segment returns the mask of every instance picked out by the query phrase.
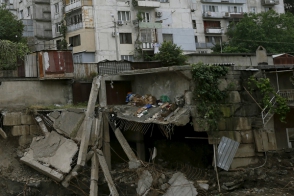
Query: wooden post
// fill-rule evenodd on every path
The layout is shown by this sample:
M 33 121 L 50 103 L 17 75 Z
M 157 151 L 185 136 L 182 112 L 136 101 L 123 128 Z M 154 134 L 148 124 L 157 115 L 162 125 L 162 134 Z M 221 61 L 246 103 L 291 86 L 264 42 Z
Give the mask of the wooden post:
M 97 196 L 98 194 L 98 180 L 99 174 L 98 176 L 99 168 L 99 164 L 97 154 L 96 152 L 92 157 L 91 170 L 91 177 L 90 192 L 90 196 Z
M 135 154 L 129 145 L 129 144 L 121 132 L 119 128 L 116 128 L 115 132 L 114 130 L 115 135 L 123 149 L 127 156 L 130 161 L 136 161 L 138 160 Z
M 70 180 L 74 177 L 78 175 L 78 173 L 76 173 L 80 170 L 81 166 L 80 165 L 76 165 L 72 170 L 64 179 L 62 183 L 62 184 L 64 187 L 68 187 L 69 185 Z M 89 151 L 86 157 L 86 161 L 89 161 L 92 157 L 94 153 L 94 151 Z
M 108 168 L 105 158 L 102 151 L 98 149 L 95 151 L 97 151 L 98 159 L 103 172 L 106 180 L 108 184 L 109 189 L 112 196 L 119 196 L 119 195 L 113 181 Z
M 89 99 L 86 113 L 85 117 L 84 122 L 83 132 L 82 139 L 79 152 L 77 164 L 83 166 L 85 165 L 86 156 L 89 142 L 91 131 L 92 123 L 94 115 L 95 104 L 97 99 L 98 94 L 102 76 L 98 76 L 100 77 L 96 77 L 93 79 L 91 91 Z
M 103 117 L 103 137 L 102 135 L 103 141 L 103 151 L 106 161 L 107 164 L 109 169 L 111 170 L 111 156 L 110 141 L 109 128 L 109 124 L 106 116 L 104 114 Z

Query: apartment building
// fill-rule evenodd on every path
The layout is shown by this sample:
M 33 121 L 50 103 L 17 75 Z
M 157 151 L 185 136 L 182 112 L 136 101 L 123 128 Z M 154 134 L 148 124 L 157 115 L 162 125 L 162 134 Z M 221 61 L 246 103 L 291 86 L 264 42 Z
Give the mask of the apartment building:
M 225 33 L 230 22 L 240 20 L 245 12 L 251 12 L 258 13 L 272 9 L 279 13 L 284 13 L 284 5 L 283 0 L 158 0 L 154 1 L 136 0 L 26 0 L 0 0 L 1 1 L 11 1 L 10 5 L 16 8 L 18 17 L 23 20 L 26 25 L 24 35 L 31 38 L 38 49 L 58 49 L 62 38 L 60 31 L 61 23 L 66 24 L 67 28 L 66 39 L 73 51 L 74 61 L 76 63 L 98 62 L 104 60 L 119 60 L 123 59 L 133 61 L 140 60 L 144 60 L 147 55 L 152 57 L 158 50 L 158 48 L 163 41 L 171 41 L 181 47 L 185 53 L 197 52 L 202 53 L 209 53 L 214 45 L 223 42 L 227 40 Z

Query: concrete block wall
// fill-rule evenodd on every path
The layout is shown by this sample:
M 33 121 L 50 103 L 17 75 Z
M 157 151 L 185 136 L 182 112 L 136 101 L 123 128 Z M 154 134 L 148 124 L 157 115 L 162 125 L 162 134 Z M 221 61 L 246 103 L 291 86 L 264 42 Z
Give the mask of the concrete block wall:
M 219 89 L 227 91 L 228 96 L 224 103 L 222 104 L 221 109 L 223 116 L 218 123 L 219 132 L 218 132 L 213 136 L 208 136 L 211 138 L 215 137 L 220 138 L 224 136 L 239 142 L 240 145 L 233 161 L 231 168 L 241 167 L 257 163 L 258 159 L 257 158 L 258 154 L 256 148 L 252 126 L 253 119 L 261 114 L 255 103 L 248 95 L 242 86 L 246 86 L 246 79 L 253 73 L 249 73 L 243 74 L 247 71 L 235 70 L 234 71 L 234 67 L 230 67 L 228 73 L 225 77 L 220 80 Z M 203 131 L 203 128 L 199 128 L 199 126 L 195 125 L 196 121 L 194 117 L 194 127 L 195 131 Z M 213 144 L 214 140 L 209 138 L 209 143 Z M 197 103 L 196 105 L 196 111 L 197 109 Z M 198 117 L 196 113 L 196 119 Z
M 40 128 L 37 124 L 35 120 L 33 115 L 26 114 L 21 112 L 9 112 L 11 113 L 7 113 L 3 114 L 3 125 L 5 129 L 5 130 L 9 130 L 10 134 L 7 134 L 17 137 L 19 137 L 19 144 L 20 146 L 24 146 L 31 143 L 32 138 L 37 135 L 42 135 L 41 129 Z

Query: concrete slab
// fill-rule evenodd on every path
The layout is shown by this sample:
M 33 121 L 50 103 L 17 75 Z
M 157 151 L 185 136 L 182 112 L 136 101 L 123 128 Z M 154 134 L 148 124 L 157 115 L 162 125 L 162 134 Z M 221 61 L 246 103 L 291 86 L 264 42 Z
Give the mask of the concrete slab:
M 12 113 L 6 113 L 4 114 L 3 123 L 4 126 L 10 126 L 21 125 L 21 112 L 16 112 Z
M 41 163 L 46 163 L 52 167 L 64 173 L 68 173 L 71 169 L 70 163 L 71 164 L 72 163 L 72 159 L 77 152 L 78 150 L 77 144 L 75 143 L 71 140 L 64 137 L 60 135 L 54 131 L 50 132 L 48 136 L 42 139 L 37 140 L 37 138 L 34 138 L 32 144 L 31 142 L 30 151 L 32 151 L 34 160 L 39 161 L 43 162 Z
M 85 115 L 84 113 L 80 113 L 65 111 L 63 111 L 59 117 L 60 118 L 56 119 L 53 125 L 54 128 L 61 134 L 63 134 L 68 137 L 75 137 L 75 136 L 79 129 L 84 119 Z
M 21 147 L 25 147 L 26 148 L 31 144 L 33 137 L 32 135 L 23 135 L 19 137 L 19 144 Z
M 29 152 L 25 154 L 26 155 L 19 160 L 24 163 L 38 171 L 43 174 L 49 177 L 58 182 L 62 181 L 63 177 L 64 178 L 63 174 L 42 164 L 35 160 L 34 160 L 33 156 L 33 152 L 31 151 L 29 151 Z
M 138 185 L 136 189 L 136 190 L 138 194 L 138 195 L 142 195 L 151 187 L 153 180 L 151 173 L 147 170 L 144 170 L 140 176 L 139 178 Z
M 36 121 L 32 115 L 22 114 L 21 115 L 21 124 L 24 125 L 35 125 L 36 123 Z
M 41 130 L 39 125 L 30 125 L 30 135 L 43 135 L 42 131 Z
M 22 125 L 20 126 L 13 126 L 11 130 L 12 135 L 15 136 L 29 135 L 30 134 L 30 130 L 29 125 Z

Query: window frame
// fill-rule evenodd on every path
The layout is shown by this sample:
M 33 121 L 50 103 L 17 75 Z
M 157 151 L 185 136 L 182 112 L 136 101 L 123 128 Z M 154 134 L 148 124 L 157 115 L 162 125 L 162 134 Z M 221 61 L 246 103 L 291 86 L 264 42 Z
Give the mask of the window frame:
M 20 19 L 24 19 L 23 10 L 20 10 Z
M 55 23 L 56 27 L 55 25 L 56 31 L 56 33 L 60 33 L 61 23 Z
M 197 29 L 197 25 L 196 20 L 192 20 L 192 27 L 193 29 Z
M 134 57 L 133 55 L 121 55 L 121 60 L 122 60 L 132 61 L 133 63 Z
M 55 3 L 54 5 L 55 9 L 55 14 L 59 14 L 59 3 Z
M 77 35 L 69 37 L 69 42 L 72 46 L 73 47 L 80 46 L 81 44 L 81 39 L 80 34 Z M 75 40 L 76 39 L 78 40 Z
M 141 12 L 141 17 L 143 18 L 142 21 L 139 22 L 147 22 L 147 23 L 151 22 L 151 16 L 150 12 Z
M 31 14 L 31 10 L 29 5 L 27 8 L 27 16 L 30 16 Z
M 203 12 L 219 12 L 219 6 L 217 5 L 202 5 Z
M 170 42 L 174 43 L 173 36 L 173 34 L 167 33 L 162 33 L 162 37 L 163 41 L 172 41 Z M 164 36 L 171 36 L 172 40 L 165 40 Z
M 120 44 L 132 44 L 132 33 L 119 33 L 119 36 Z
M 118 20 L 121 21 L 127 21 L 125 22 L 130 21 L 131 21 L 131 12 L 129 11 L 118 11 Z

